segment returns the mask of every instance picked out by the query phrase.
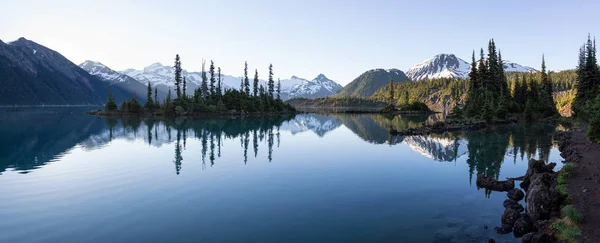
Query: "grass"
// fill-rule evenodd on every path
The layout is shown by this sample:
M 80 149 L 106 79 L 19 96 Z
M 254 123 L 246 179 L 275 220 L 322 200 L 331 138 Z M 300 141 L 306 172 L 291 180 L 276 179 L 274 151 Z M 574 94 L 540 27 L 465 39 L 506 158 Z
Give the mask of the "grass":
M 575 243 L 577 242 L 577 238 L 581 236 L 581 230 L 580 230 L 578 225 L 576 224 L 571 223 L 564 219 L 561 219 L 556 221 L 551 224 L 551 228 L 557 231 L 558 232 L 557 237 L 560 240 L 571 243 Z
M 567 178 L 573 178 L 575 170 L 575 165 L 571 163 L 566 163 L 561 170 L 561 174 L 565 176 Z
M 574 206 L 570 205 L 565 205 L 567 206 L 563 207 L 561 211 L 564 218 L 565 218 L 570 222 L 574 224 L 579 224 L 583 222 L 583 216 Z
M 575 173 L 575 165 L 571 163 L 566 163 L 558 174 L 556 190 L 560 192 L 563 195 L 569 196 L 568 193 L 568 189 L 567 185 L 568 183 L 568 179 L 573 178 Z

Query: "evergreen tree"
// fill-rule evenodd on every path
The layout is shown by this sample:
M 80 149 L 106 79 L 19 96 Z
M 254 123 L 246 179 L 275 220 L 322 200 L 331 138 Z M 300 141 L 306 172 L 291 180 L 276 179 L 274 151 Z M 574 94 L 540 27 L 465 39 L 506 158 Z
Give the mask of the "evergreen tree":
M 265 97 L 266 96 L 266 92 L 264 87 L 261 83 L 259 89 L 259 93 L 261 97 Z
M 186 77 L 183 77 L 183 88 L 182 90 L 183 98 L 187 98 L 186 89 L 187 85 L 186 84 Z
M 391 78 L 388 86 L 388 102 L 391 104 L 393 104 L 394 94 L 393 80 Z
M 259 82 L 258 73 L 257 69 L 255 69 L 255 73 L 253 83 L 253 96 L 255 96 L 255 98 L 258 94 L 258 88 Z
M 169 88 L 167 96 L 164 102 L 163 109 L 164 109 L 166 113 L 171 113 L 173 111 L 172 102 L 172 98 L 171 91 Z
M 271 63 L 269 66 L 269 70 L 268 87 L 268 94 L 272 99 L 273 97 L 274 91 L 274 87 L 273 70 L 273 66 Z
M 114 97 L 111 90 L 109 89 L 108 99 L 106 104 L 105 105 L 105 110 L 110 112 L 111 111 L 115 111 L 117 110 L 117 106 L 114 100 Z
M 216 98 L 216 92 L 215 85 L 216 81 L 215 76 L 215 68 L 214 63 L 211 59 L 210 68 L 209 66 L 210 82 L 210 87 L 209 91 L 211 99 L 212 98 Z
M 280 100 L 281 100 L 281 83 L 279 78 L 278 80 L 276 89 L 277 95 L 277 99 Z
M 144 108 L 149 111 L 153 109 L 154 105 L 154 102 L 152 96 L 152 88 L 150 82 L 148 82 L 147 89 L 147 99 L 145 105 L 144 103 Z
M 244 72 L 243 87 L 243 91 L 244 91 L 246 95 L 250 96 L 250 85 L 248 75 L 248 65 L 246 61 L 245 64 Z
M 202 66 L 201 79 L 202 77 L 201 86 L 201 95 L 203 99 L 206 99 L 208 95 L 208 83 L 207 76 L 205 68 L 205 60 L 202 60 Z
M 221 73 L 221 69 L 219 66 L 218 71 L 218 80 L 216 90 L 216 94 L 219 100 L 220 98 L 221 100 L 222 94 L 222 89 L 221 82 L 222 84 Z
M 140 103 L 139 103 L 136 95 L 134 94 L 133 98 L 128 102 L 127 107 L 127 111 L 131 113 L 138 113 L 141 111 L 141 107 Z
M 472 59 L 471 68 L 468 76 L 470 81 L 469 91 L 475 92 L 480 86 L 478 81 L 477 64 L 475 58 L 475 51 L 473 51 L 472 55 Z
M 181 90 L 180 86 L 182 81 L 182 73 L 180 57 L 177 53 L 176 55 L 174 68 L 175 74 L 175 82 L 177 98 L 181 96 Z
M 540 106 L 542 107 L 541 111 L 544 116 L 551 116 L 559 114 L 553 101 L 552 92 L 552 84 L 549 76 L 546 72 L 545 58 L 542 56 L 541 79 L 541 87 L 539 96 L 540 98 Z
M 595 39 L 594 42 L 588 34 L 588 39 L 585 45 L 580 50 L 579 59 L 579 63 L 577 71 L 577 81 L 576 85 L 577 93 L 573 105 L 573 109 L 576 115 L 583 118 L 587 118 L 591 115 L 587 106 L 587 102 L 594 99 L 598 92 L 600 81 L 600 72 L 597 61 L 596 56 Z

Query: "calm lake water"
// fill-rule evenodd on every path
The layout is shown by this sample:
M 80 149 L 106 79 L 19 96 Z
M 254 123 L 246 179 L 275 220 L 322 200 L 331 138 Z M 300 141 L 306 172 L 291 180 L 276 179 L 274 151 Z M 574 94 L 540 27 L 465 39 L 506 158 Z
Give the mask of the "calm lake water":
M 435 121 L 437 117 L 331 114 L 307 114 L 261 118 L 174 120 L 105 119 L 82 115 L 83 108 L 46 109 L 0 110 L 0 242 L 486 242 L 490 236 L 500 242 L 521 242 L 510 235 L 497 235 L 492 228 L 499 225 L 506 193 L 490 192 L 476 188 L 475 181 L 478 172 L 501 179 L 524 175 L 529 157 L 546 159 L 552 162 L 562 161 L 550 135 L 554 128 L 535 126 L 525 127 L 519 126 L 490 131 L 424 136 L 389 136 L 389 128 L 399 130 Z

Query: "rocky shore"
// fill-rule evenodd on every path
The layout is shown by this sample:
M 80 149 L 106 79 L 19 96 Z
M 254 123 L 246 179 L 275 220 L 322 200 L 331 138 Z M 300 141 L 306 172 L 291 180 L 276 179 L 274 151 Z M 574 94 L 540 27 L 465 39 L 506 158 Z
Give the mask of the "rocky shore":
M 501 225 L 494 229 L 500 234 L 507 234 L 512 232 L 516 237 L 522 237 L 522 242 L 556 242 L 556 239 L 550 226 L 553 221 L 560 217 L 560 210 L 565 198 L 556 190 L 557 180 L 557 173 L 553 171 L 556 164 L 552 163 L 547 164 L 541 160 L 530 159 L 528 169 L 525 176 L 518 178 L 511 178 L 505 181 L 498 181 L 492 178 L 487 178 L 482 175 L 478 175 L 477 182 L 477 187 L 497 191 L 507 191 L 507 199 L 502 203 L 506 210 L 501 217 Z M 523 180 L 519 185 L 522 189 L 515 188 L 515 180 Z M 525 207 L 518 202 L 525 200 Z
M 583 123 L 576 127 L 572 128 L 570 131 L 561 133 L 556 136 L 561 154 L 565 161 L 574 164 L 574 177 L 567 180 L 567 190 L 573 207 L 580 211 L 584 218 L 579 225 L 581 232 L 581 237 L 578 238 L 578 242 L 600 242 L 600 193 L 599 195 L 600 187 L 600 144 L 593 143 L 586 138 L 587 124 Z

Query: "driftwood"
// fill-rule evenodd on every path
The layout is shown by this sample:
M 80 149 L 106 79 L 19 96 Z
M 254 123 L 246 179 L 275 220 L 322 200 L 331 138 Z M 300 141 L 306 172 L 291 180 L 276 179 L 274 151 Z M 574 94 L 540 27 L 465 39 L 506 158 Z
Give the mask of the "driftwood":
M 515 188 L 514 180 L 513 179 L 509 179 L 505 181 L 499 181 L 495 179 L 487 177 L 486 177 L 482 174 L 478 174 L 476 184 L 478 188 L 483 188 L 495 191 L 509 191 Z

